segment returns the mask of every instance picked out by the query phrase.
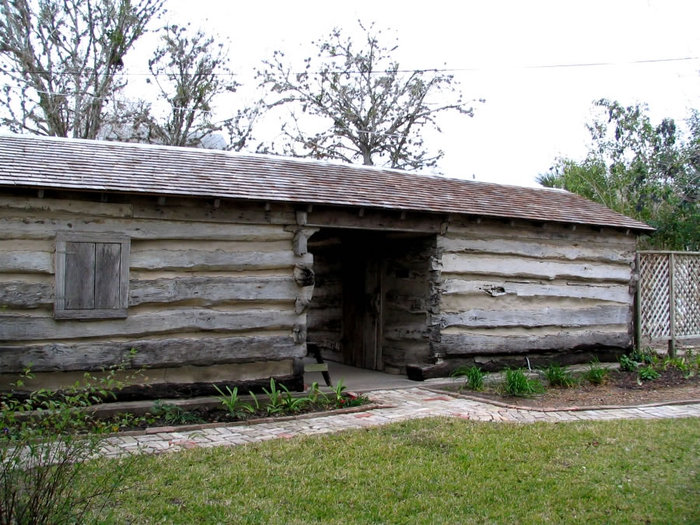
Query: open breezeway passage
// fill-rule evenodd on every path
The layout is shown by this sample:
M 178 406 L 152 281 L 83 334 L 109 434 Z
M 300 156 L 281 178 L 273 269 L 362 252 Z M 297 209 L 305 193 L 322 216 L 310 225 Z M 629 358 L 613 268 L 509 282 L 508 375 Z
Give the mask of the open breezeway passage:
M 129 452 L 156 453 L 199 447 L 232 446 L 275 439 L 289 439 L 299 436 L 333 433 L 358 428 L 379 426 L 395 422 L 428 417 L 456 417 L 478 421 L 522 423 L 612 420 L 617 419 L 654 419 L 692 417 L 700 417 L 700 402 L 680 405 L 647 406 L 606 409 L 566 410 L 543 411 L 539 410 L 507 408 L 450 395 L 426 388 L 414 387 L 394 390 L 378 390 L 368 393 L 371 400 L 385 408 L 325 416 L 281 420 L 249 425 L 204 427 L 194 430 L 178 431 L 174 428 L 153 429 L 150 433 L 114 436 L 106 439 L 103 451 L 106 456 L 119 456 Z

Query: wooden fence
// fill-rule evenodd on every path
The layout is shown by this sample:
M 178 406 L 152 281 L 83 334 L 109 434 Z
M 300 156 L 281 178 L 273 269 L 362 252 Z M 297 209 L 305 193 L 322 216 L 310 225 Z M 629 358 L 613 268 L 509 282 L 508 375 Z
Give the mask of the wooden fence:
M 637 266 L 639 273 L 639 284 L 637 288 L 637 345 L 644 343 L 654 344 L 663 341 L 667 341 L 670 355 L 675 355 L 676 342 L 700 337 L 700 252 L 643 251 L 637 253 Z

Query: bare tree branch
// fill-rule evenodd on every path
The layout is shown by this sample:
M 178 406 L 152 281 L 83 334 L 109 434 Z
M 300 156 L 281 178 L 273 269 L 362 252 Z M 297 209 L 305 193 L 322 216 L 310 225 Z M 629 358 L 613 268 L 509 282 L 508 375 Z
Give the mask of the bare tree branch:
M 125 84 L 125 80 L 119 77 L 124 58 L 135 42 L 146 30 L 147 24 L 161 11 L 164 0 L 0 0 L 0 70 L 5 96 L 0 102 L 0 123 L 14 131 L 67 137 L 96 138 L 102 126 L 107 105 Z
M 287 139 L 283 146 L 283 153 L 316 158 L 328 158 L 371 165 L 378 163 L 394 168 L 415 169 L 434 166 L 443 154 L 439 151 L 431 154 L 423 143 L 422 132 L 427 126 L 438 131 L 437 119 L 441 113 L 452 112 L 472 116 L 473 108 L 464 104 L 452 76 L 434 72 L 416 71 L 407 75 L 402 73 L 392 54 L 398 46 L 386 47 L 379 42 L 380 33 L 372 25 L 367 28 L 360 23 L 365 38 L 359 48 L 337 28 L 324 39 L 313 43 L 318 51 L 316 56 L 305 59 L 303 68 L 291 66 L 282 51 L 277 51 L 258 73 L 260 83 L 268 92 L 267 107 L 288 110 L 291 124 L 284 127 L 283 132 Z

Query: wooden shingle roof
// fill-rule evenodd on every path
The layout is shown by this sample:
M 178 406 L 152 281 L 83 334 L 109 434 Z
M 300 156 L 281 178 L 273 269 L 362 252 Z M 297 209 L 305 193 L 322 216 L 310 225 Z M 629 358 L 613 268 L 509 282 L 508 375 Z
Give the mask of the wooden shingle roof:
M 183 196 L 238 199 L 259 201 L 333 205 L 443 213 L 449 213 L 614 227 L 643 231 L 653 230 L 649 226 L 576 195 L 559 190 L 510 186 L 384 169 L 319 161 L 188 148 L 18 135 L 0 135 L 0 187 L 15 187 L 127 193 L 166 196 Z

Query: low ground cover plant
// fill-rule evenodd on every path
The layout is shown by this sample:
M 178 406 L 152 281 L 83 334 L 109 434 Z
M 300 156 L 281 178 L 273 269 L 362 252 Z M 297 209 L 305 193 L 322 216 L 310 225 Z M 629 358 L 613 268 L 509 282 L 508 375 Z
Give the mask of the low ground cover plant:
M 598 360 L 593 360 L 589 365 L 588 370 L 584 372 L 583 377 L 589 382 L 594 385 L 602 385 L 608 380 L 610 372 L 608 368 L 602 366 Z
M 459 367 L 451 373 L 453 377 L 464 377 L 465 381 L 463 388 L 475 391 L 481 391 L 484 387 L 484 379 L 487 373 L 477 366 L 475 365 L 470 367 Z
M 636 349 L 630 353 L 623 355 L 619 358 L 620 370 L 628 372 L 636 372 L 639 384 L 643 381 L 652 381 L 661 377 L 662 373 L 674 369 L 680 371 L 686 379 L 690 378 L 697 374 L 700 369 L 700 358 L 691 350 L 687 350 L 684 355 L 673 357 L 667 356 L 662 359 L 651 349 L 639 350 Z
M 530 378 L 526 376 L 524 369 L 519 368 L 517 369 L 507 369 L 505 372 L 505 378 L 503 386 L 503 389 L 506 394 L 511 396 L 524 397 L 531 396 L 545 391 L 545 388 L 539 380 L 534 378 Z
M 571 371 L 557 364 L 551 364 L 543 370 L 543 373 L 550 386 L 556 387 L 569 388 L 577 385 L 578 381 Z

